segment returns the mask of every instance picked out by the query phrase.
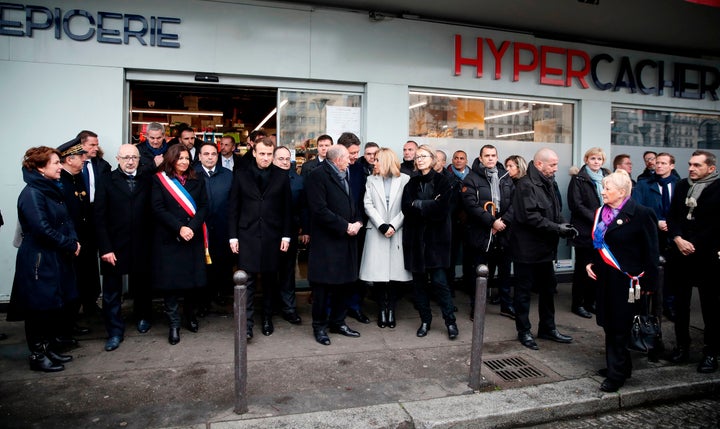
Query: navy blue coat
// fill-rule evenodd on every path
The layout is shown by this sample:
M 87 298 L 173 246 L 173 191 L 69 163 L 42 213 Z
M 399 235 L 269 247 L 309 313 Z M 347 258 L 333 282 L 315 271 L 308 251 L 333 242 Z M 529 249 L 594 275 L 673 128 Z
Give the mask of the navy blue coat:
M 78 298 L 78 294 L 72 260 L 77 247 L 78 239 L 62 193 L 56 182 L 47 179 L 36 171 L 29 171 L 23 168 L 23 179 L 27 184 L 18 197 L 18 219 L 24 236 L 17 254 L 14 280 L 8 320 L 22 320 L 28 310 L 43 311 L 60 308 L 65 304 Z
M 215 172 L 212 177 L 208 176 L 201 163 L 198 163 L 195 167 L 197 174 L 203 177 L 206 188 L 208 200 L 208 208 L 205 222 L 208 228 L 209 242 L 209 247 L 212 255 L 221 248 L 224 251 L 229 250 L 228 209 L 229 209 L 230 193 L 233 180 L 233 172 L 221 166 L 219 162 L 214 169 Z

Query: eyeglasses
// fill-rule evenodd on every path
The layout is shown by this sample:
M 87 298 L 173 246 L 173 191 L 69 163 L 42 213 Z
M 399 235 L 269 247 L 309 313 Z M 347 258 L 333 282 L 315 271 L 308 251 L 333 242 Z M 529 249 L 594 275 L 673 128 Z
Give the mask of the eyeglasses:
M 427 158 L 431 158 L 431 155 L 428 155 L 424 154 L 422 155 L 417 155 L 415 156 L 415 160 L 419 160 Z
M 136 161 L 140 159 L 140 157 L 138 156 L 126 156 L 122 157 L 119 157 L 117 158 L 125 162 L 131 161 Z

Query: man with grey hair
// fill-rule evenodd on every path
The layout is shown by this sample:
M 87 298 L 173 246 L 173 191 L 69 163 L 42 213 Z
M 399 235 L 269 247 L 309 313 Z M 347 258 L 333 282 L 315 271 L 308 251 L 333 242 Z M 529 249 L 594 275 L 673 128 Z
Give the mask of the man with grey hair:
M 519 341 L 526 347 L 538 351 L 538 346 L 532 334 L 529 316 L 531 289 L 537 290 L 539 295 L 538 309 L 540 318 L 537 337 L 563 343 L 570 343 L 572 338 L 562 334 L 556 329 L 555 318 L 554 296 L 557 284 L 553 263 L 557 258 L 557 248 L 560 237 L 571 238 L 578 232 L 571 225 L 566 223 L 561 213 L 561 205 L 555 190 L 554 175 L 558 169 L 558 155 L 549 148 L 541 148 L 535 155 L 533 161 L 529 163 L 526 176 L 518 180 L 513 196 L 514 220 L 511 238 L 517 283 L 514 296 L 515 318 Z
M 360 333 L 349 328 L 345 322 L 347 310 L 346 303 L 347 293 L 358 278 L 358 255 L 357 235 L 363 225 L 347 179 L 348 167 L 350 162 L 348 149 L 340 144 L 329 148 L 326 155 L 328 162 L 323 162 L 311 172 L 306 182 L 312 236 L 308 259 L 308 280 L 311 286 L 313 295 L 312 314 L 312 326 L 316 341 L 324 345 L 330 345 L 330 339 L 327 334 L 328 327 L 331 332 L 350 337 L 359 337 Z M 328 316 L 327 307 L 328 297 L 330 301 L 330 315 Z
M 148 124 L 146 134 L 146 141 L 138 144 L 137 146 L 141 158 L 140 159 L 139 167 L 154 172 L 163 160 L 163 156 L 169 146 L 165 139 L 165 128 L 161 123 L 153 122 Z
M 123 285 L 122 276 L 128 274 L 129 291 L 133 298 L 133 311 L 139 332 L 144 333 L 149 330 L 152 311 L 151 258 L 148 242 L 151 232 L 153 218 L 150 203 L 152 174 L 139 170 L 140 155 L 136 146 L 131 144 L 122 144 L 117 154 L 118 168 L 112 171 L 105 179 L 100 181 L 96 192 L 95 215 L 96 231 L 103 278 L 103 314 L 108 337 L 105 347 L 106 351 L 116 350 L 123 340 L 125 327 L 121 312 Z

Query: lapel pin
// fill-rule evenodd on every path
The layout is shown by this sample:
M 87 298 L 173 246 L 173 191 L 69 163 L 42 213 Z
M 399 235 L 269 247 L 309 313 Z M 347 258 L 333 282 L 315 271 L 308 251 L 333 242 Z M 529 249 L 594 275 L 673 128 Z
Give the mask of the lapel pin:
M 622 219 L 618 219 L 616 223 L 619 225 L 622 225 L 623 223 Z

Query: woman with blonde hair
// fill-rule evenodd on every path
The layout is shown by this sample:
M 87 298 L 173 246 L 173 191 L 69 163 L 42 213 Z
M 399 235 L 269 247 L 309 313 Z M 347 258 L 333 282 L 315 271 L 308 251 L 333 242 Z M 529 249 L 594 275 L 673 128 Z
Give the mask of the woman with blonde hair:
M 367 178 L 364 200 L 364 208 L 368 218 L 368 222 L 360 269 L 360 279 L 374 284 L 378 294 L 379 311 L 377 325 L 382 328 L 387 327 L 392 328 L 396 327 L 395 310 L 398 293 L 398 282 L 406 282 L 412 280 L 412 274 L 404 269 L 403 250 L 403 233 L 404 215 L 402 211 L 402 199 L 403 189 L 410 179 L 409 175 L 400 173 L 400 163 L 396 154 L 388 148 L 382 148 L 377 153 L 373 174 Z
M 607 160 L 604 151 L 598 147 L 593 147 L 586 151 L 584 158 L 584 164 L 577 173 L 573 175 L 570 181 L 567 194 L 568 204 L 571 214 L 570 222 L 577 229 L 578 233 L 572 241 L 575 251 L 575 268 L 573 278 L 571 311 L 578 316 L 590 319 L 595 311 L 595 297 L 594 282 L 589 281 L 583 271 L 592 258 L 593 252 L 591 233 L 595 212 L 602 204 L 602 179 L 611 172 L 601 166 Z
M 450 265 L 451 228 L 450 209 L 450 202 L 453 194 L 452 185 L 445 175 L 435 172 L 433 168 L 436 162 L 436 151 L 428 145 L 422 145 L 416 150 L 415 161 L 418 174 L 411 177 L 403 192 L 402 201 L 402 210 L 405 216 L 405 231 L 403 237 L 403 248 L 405 268 L 412 272 L 414 285 L 415 303 L 421 318 L 421 324 L 417 331 L 417 337 L 424 337 L 429 333 L 432 317 L 428 289 L 428 277 L 434 294 L 440 303 L 442 315 L 447 329 L 448 339 L 455 340 L 459 334 L 454 313 L 454 306 L 447 280 L 446 270 Z

